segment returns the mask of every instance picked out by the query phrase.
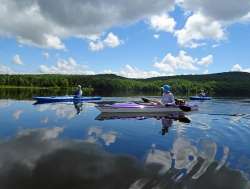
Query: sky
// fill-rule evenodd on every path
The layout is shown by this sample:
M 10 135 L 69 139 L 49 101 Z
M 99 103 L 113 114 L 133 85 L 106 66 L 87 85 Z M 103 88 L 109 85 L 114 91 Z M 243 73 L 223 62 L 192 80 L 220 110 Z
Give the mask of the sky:
M 186 74 L 202 74 L 233 71 L 250 72 L 250 0 L 244 0 L 139 0 L 59 0 L 55 1 L 47 0 L 0 0 L 0 74 L 96 74 L 111 73 L 131 78 L 146 78 L 158 76 L 164 76 Z

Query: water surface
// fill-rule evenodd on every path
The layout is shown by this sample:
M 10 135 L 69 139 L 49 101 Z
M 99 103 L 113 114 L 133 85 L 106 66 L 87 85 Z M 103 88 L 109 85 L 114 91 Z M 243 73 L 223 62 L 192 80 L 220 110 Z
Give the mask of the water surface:
M 70 103 L 64 103 L 33 105 L 34 101 L 28 100 L 12 100 L 0 99 L 0 188 L 115 188 L 223 188 L 249 188 L 250 168 L 250 103 L 249 99 L 216 99 L 211 101 L 193 102 L 199 105 L 199 111 L 186 113 L 186 117 L 192 121 L 189 123 L 163 117 L 145 117 L 114 119 L 106 120 L 100 119 L 100 113 L 93 104 L 88 103 L 77 106 Z M 130 101 L 139 99 L 138 97 L 116 98 L 110 97 L 103 100 Z

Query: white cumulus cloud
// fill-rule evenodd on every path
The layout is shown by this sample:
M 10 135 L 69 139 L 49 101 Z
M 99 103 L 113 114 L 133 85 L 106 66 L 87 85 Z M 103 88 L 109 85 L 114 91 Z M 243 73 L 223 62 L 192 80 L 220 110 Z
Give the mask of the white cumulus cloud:
M 158 31 L 173 32 L 176 25 L 176 23 L 174 19 L 170 17 L 166 14 L 163 14 L 159 15 L 155 15 L 150 18 L 150 25 L 154 30 Z
M 105 39 L 101 40 L 102 39 L 98 39 L 91 41 L 90 40 L 89 46 L 90 50 L 94 51 L 98 51 L 103 50 L 103 49 L 108 47 L 109 48 L 114 48 L 120 46 L 123 42 L 123 41 L 119 39 L 120 38 L 111 32 L 109 33 L 108 34 Z
M 15 120 L 19 120 L 20 117 L 23 112 L 23 110 L 16 110 L 12 115 Z
M 91 51 L 100 51 L 104 49 L 104 45 L 102 41 L 95 41 L 97 42 L 92 41 L 89 43 L 89 47 Z
M 197 62 L 197 64 L 202 65 L 208 66 L 209 65 L 213 63 L 213 54 L 212 56 L 211 54 L 207 56 L 202 58 L 201 60 Z
M 232 66 L 234 67 L 231 68 L 231 71 L 235 71 L 246 72 L 250 72 L 250 68 L 244 68 L 246 69 L 242 68 L 242 66 L 238 64 L 236 64 Z
M 164 58 L 162 60 L 154 62 L 154 67 L 158 68 L 160 71 L 169 74 L 173 74 L 177 71 L 181 70 L 188 71 L 196 71 L 200 68 L 197 67 L 197 65 L 208 65 L 212 63 L 213 61 L 213 56 L 211 55 L 209 55 L 200 59 L 194 58 L 193 57 L 188 55 L 185 51 L 180 51 L 178 55 L 179 56 L 174 56 L 170 53 L 166 54 Z
M 189 47 L 194 48 L 205 44 L 204 40 L 208 40 L 209 39 L 214 40 L 217 42 L 225 38 L 225 31 L 230 24 L 245 22 L 250 22 L 250 0 L 241 0 L 237 1 L 233 0 L 222 0 L 218 1 L 212 0 L 176 0 L 177 4 L 183 8 L 186 15 L 190 15 L 187 20 L 183 28 L 179 30 L 175 33 L 179 44 L 185 47 Z
M 197 61 L 197 59 L 195 59 L 187 54 L 185 51 L 180 51 L 178 56 L 174 56 L 170 53 L 169 53 L 160 61 L 154 63 L 154 67 L 158 68 L 159 69 L 164 72 L 168 73 L 172 73 L 179 69 L 184 70 L 198 70 L 198 69 L 195 65 L 195 64 Z
M 117 74 L 128 78 L 147 78 L 161 76 L 162 74 L 158 72 L 154 71 L 145 71 L 140 69 L 127 64 L 124 68 L 120 70 Z
M 9 67 L 2 64 L 0 64 L 0 74 L 14 74 L 15 72 Z
M 155 34 L 152 36 L 156 39 L 159 39 L 160 37 L 160 35 L 159 34 Z
M 245 22 L 249 22 L 250 20 L 250 11 L 248 14 L 242 17 L 241 21 Z
M 110 69 L 105 70 L 101 73 L 110 74 L 114 74 L 129 78 L 147 78 L 178 74 L 177 73 L 178 71 L 185 72 L 190 71 L 195 72 L 193 71 L 198 71 L 203 66 L 207 67 L 209 65 L 213 63 L 213 55 L 209 55 L 201 58 L 195 58 L 189 55 L 184 51 L 180 51 L 178 55 L 176 56 L 172 55 L 171 53 L 167 53 L 163 59 L 159 61 L 156 59 L 153 65 L 153 67 L 158 69 L 158 71 L 153 69 L 148 71 L 140 69 L 134 66 L 132 66 L 128 64 L 123 67 L 118 71 L 113 71 Z
M 176 38 L 177 36 L 177 41 L 181 46 L 195 48 L 199 46 L 204 45 L 203 40 L 212 39 L 217 41 L 221 40 L 225 38 L 225 35 L 223 27 L 220 23 L 205 16 L 199 13 L 190 16 L 187 20 L 184 27 L 182 29 L 178 30 L 175 33 Z
M 118 71 L 112 71 L 111 69 L 107 69 L 103 71 L 102 72 L 102 73 L 107 74 L 114 74 L 125 77 L 130 78 L 149 78 L 153 77 L 162 76 L 163 74 L 156 71 L 150 70 L 152 71 L 146 71 L 130 65 L 128 64 L 124 66 Z
M 46 40 L 46 44 L 48 48 L 61 49 L 65 49 L 65 47 L 61 40 L 58 36 L 52 35 L 50 35 L 46 34 L 45 36 Z
M 58 60 L 56 64 L 51 66 L 44 65 L 40 65 L 40 71 L 41 73 L 50 74 L 86 74 L 90 75 L 95 73 L 94 72 L 87 69 L 87 67 L 83 65 L 78 64 L 74 59 L 70 57 L 70 58 L 66 59 L 68 60 L 62 59 Z
M 19 43 L 31 45 L 44 48 L 64 49 L 65 47 L 62 40 L 68 37 L 82 37 L 92 35 L 99 34 L 115 26 L 121 26 L 125 24 L 130 24 L 154 15 L 169 11 L 174 6 L 175 0 L 125 0 L 127 1 L 121 0 L 90 0 L 76 0 L 72 1 L 66 0 L 55 1 L 47 0 L 0 0 L 0 37 L 11 37 L 16 38 Z
M 21 59 L 20 55 L 17 54 L 13 57 L 12 62 L 12 63 L 18 65 L 22 65 L 23 63 Z
M 120 45 L 122 41 L 117 37 L 119 36 L 114 35 L 111 31 L 104 40 L 105 41 L 103 41 L 106 46 L 109 47 L 115 48 L 116 47 Z

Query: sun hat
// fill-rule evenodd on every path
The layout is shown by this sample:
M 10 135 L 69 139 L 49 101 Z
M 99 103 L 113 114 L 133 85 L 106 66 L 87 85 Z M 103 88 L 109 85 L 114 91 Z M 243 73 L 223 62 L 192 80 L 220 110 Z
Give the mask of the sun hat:
M 163 87 L 161 87 L 163 90 L 163 92 L 170 92 L 171 88 L 169 85 L 163 85 Z

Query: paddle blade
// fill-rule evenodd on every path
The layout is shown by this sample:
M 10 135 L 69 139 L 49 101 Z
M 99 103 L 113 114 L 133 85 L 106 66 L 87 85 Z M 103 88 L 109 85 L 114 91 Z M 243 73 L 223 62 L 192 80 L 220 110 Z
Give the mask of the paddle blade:
M 143 102 L 147 103 L 152 102 L 148 99 L 143 97 L 141 98 Z
M 183 105 L 180 105 L 179 107 L 182 111 L 187 112 L 191 111 L 191 107 Z
M 185 117 L 182 117 L 178 118 L 178 121 L 185 123 L 190 123 L 191 121 L 189 118 Z

